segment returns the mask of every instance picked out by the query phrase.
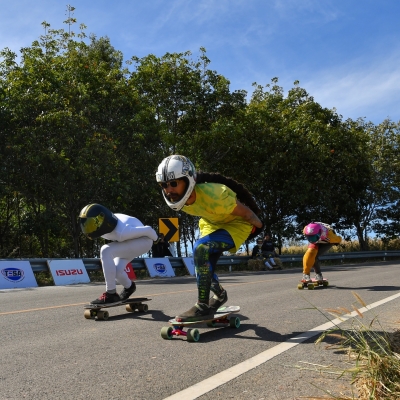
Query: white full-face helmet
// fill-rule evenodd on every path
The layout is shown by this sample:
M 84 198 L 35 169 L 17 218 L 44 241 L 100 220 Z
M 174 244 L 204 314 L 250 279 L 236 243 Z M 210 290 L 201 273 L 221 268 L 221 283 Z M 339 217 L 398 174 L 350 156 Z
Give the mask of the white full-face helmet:
M 181 210 L 190 196 L 196 184 L 196 171 L 194 165 L 187 157 L 180 155 L 172 155 L 162 160 L 156 173 L 156 177 L 157 183 L 161 183 L 176 179 L 184 179 L 186 182 L 186 191 L 180 200 L 176 202 L 171 202 L 166 196 L 164 190 L 162 191 L 164 199 L 169 207 L 174 210 L 177 211 Z

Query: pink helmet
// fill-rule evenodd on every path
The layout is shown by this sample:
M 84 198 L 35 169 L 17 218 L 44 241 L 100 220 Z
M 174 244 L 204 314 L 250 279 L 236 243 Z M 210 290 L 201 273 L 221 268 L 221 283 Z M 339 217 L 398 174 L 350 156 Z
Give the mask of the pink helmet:
M 303 232 L 306 236 L 307 240 L 311 243 L 316 243 L 319 239 L 321 236 L 322 231 L 321 226 L 320 224 L 314 223 L 310 223 L 304 228 Z

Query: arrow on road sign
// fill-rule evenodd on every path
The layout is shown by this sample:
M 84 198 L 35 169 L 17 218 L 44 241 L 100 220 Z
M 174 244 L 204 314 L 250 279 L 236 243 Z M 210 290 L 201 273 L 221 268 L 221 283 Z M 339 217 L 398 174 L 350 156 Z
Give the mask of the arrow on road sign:
M 179 227 L 178 218 L 160 218 L 159 221 L 159 232 L 164 234 L 165 238 L 166 241 L 171 242 L 175 242 L 179 241 Z

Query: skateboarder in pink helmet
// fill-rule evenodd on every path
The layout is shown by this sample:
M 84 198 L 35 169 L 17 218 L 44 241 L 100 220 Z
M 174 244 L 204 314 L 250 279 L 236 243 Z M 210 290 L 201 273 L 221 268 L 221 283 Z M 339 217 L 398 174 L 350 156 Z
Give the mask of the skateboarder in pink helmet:
M 307 250 L 303 258 L 303 282 L 311 281 L 310 274 L 311 269 L 314 269 L 315 275 L 316 273 L 315 279 L 322 283 L 323 279 L 319 260 L 319 256 L 324 254 L 335 245 L 340 244 L 342 238 L 336 234 L 331 226 L 322 222 L 312 222 L 304 227 L 303 232 L 309 242 Z

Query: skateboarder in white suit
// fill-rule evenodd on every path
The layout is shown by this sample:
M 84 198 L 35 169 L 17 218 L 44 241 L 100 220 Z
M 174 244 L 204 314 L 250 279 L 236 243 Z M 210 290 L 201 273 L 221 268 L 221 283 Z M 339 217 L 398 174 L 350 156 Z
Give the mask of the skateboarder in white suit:
M 106 284 L 106 292 L 102 294 L 99 298 L 91 302 L 93 304 L 112 304 L 128 298 L 136 291 L 136 284 L 130 280 L 125 270 L 127 264 L 135 258 L 149 251 L 153 245 L 153 241 L 157 240 L 158 236 L 156 232 L 149 226 L 144 226 L 139 219 L 123 214 L 114 214 L 105 207 L 99 204 L 89 204 L 82 209 L 80 213 L 79 218 L 81 229 L 84 234 L 91 239 L 102 237 L 102 238 L 113 241 L 102 246 L 100 252 L 101 262 Z M 121 284 L 124 288 L 119 295 L 116 291 L 116 283 Z

